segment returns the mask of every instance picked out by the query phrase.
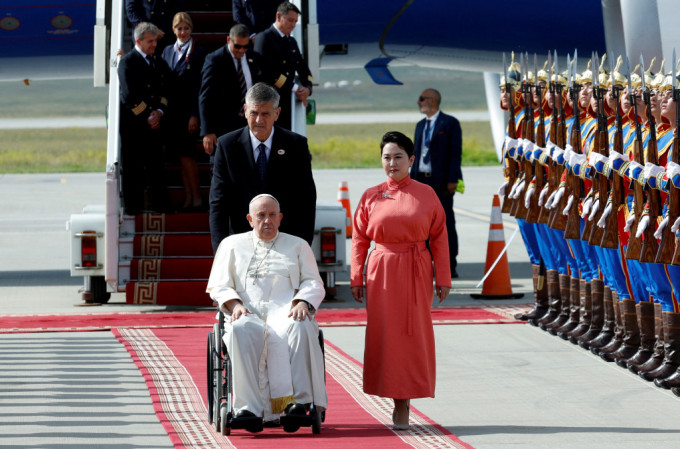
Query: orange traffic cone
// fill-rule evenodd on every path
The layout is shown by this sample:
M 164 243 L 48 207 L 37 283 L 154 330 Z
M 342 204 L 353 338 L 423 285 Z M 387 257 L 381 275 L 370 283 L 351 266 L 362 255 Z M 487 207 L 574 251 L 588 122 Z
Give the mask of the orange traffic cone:
M 350 201 L 349 196 L 348 181 L 342 181 L 339 185 L 337 199 L 342 205 L 346 212 L 347 221 L 346 232 L 346 236 L 351 238 L 352 234 L 352 219 Z
M 472 297 L 478 299 L 506 299 L 523 297 L 523 293 L 513 293 L 511 288 L 509 267 L 505 250 L 505 241 L 501 213 L 500 200 L 498 195 L 494 195 L 492 207 L 485 270 L 485 275 L 481 294 L 471 294 Z

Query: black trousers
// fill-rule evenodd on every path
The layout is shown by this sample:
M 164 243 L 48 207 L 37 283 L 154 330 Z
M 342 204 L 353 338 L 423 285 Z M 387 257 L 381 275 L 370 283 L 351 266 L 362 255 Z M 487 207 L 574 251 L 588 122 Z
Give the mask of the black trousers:
M 453 210 L 453 201 L 454 195 L 450 194 L 446 188 L 447 187 L 434 186 L 432 182 L 432 177 L 425 177 L 422 173 L 418 173 L 416 180 L 432 187 L 437 195 L 444 210 L 446 219 L 446 225 L 448 237 L 451 274 L 452 273 L 456 272 L 457 265 L 458 245 L 458 238 L 455 226 L 455 216 Z

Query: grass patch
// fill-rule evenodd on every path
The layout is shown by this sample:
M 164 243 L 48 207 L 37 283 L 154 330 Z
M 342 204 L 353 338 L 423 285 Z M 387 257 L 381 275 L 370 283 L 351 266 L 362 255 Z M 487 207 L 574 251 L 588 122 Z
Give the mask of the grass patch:
M 104 172 L 106 164 L 106 129 L 42 129 L 38 130 L 0 130 L 0 173 L 36 173 L 77 172 Z
M 40 129 L 38 130 L 0 130 L 0 173 L 41 173 L 104 172 L 106 163 L 106 129 Z M 399 123 L 394 124 L 338 125 L 314 125 L 307 128 L 310 148 L 313 158 L 314 169 L 331 168 L 373 168 L 380 167 L 379 141 L 386 131 L 400 131 L 412 138 L 416 124 Z M 461 124 L 463 131 L 463 166 L 496 165 L 497 161 L 488 122 L 465 122 Z
M 318 169 L 325 168 L 371 168 L 380 167 L 380 156 L 379 143 L 383 134 L 388 131 L 399 131 L 412 138 L 416 124 L 401 123 L 397 124 L 337 125 L 315 125 L 307 128 L 310 149 L 313 159 L 313 167 Z M 463 131 L 463 166 L 498 165 L 488 122 L 465 122 L 461 124 Z

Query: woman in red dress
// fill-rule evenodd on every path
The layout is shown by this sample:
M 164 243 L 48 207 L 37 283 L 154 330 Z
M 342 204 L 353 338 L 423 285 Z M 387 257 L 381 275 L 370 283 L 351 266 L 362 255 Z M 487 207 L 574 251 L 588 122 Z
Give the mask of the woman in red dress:
M 356 210 L 354 219 L 351 270 L 351 292 L 356 301 L 363 302 L 364 294 L 363 270 L 371 242 L 375 242 L 375 249 L 371 252 L 366 269 L 365 295 L 368 320 L 366 330 L 363 387 L 365 393 L 394 399 L 393 428 L 400 430 L 409 429 L 409 402 L 411 398 L 434 397 L 436 373 L 434 335 L 430 312 L 433 296 L 433 260 L 436 280 L 436 293 L 441 303 L 448 295 L 451 285 L 447 236 L 444 212 L 435 192 L 428 186 L 410 178 L 409 169 L 414 160 L 414 145 L 409 138 L 398 132 L 387 132 L 381 142 L 382 165 L 388 177 L 387 181 L 365 191 Z M 425 244 L 428 239 L 430 252 Z

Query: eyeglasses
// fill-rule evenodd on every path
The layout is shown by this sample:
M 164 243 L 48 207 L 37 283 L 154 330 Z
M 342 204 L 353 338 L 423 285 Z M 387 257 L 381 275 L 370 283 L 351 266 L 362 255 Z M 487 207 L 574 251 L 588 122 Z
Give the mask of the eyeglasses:
M 425 99 L 429 99 L 433 98 L 431 97 L 420 96 L 418 99 L 419 102 L 423 102 Z
M 235 49 L 246 49 L 248 48 L 248 44 L 244 45 L 236 44 L 237 43 L 232 43 L 232 44 Z

